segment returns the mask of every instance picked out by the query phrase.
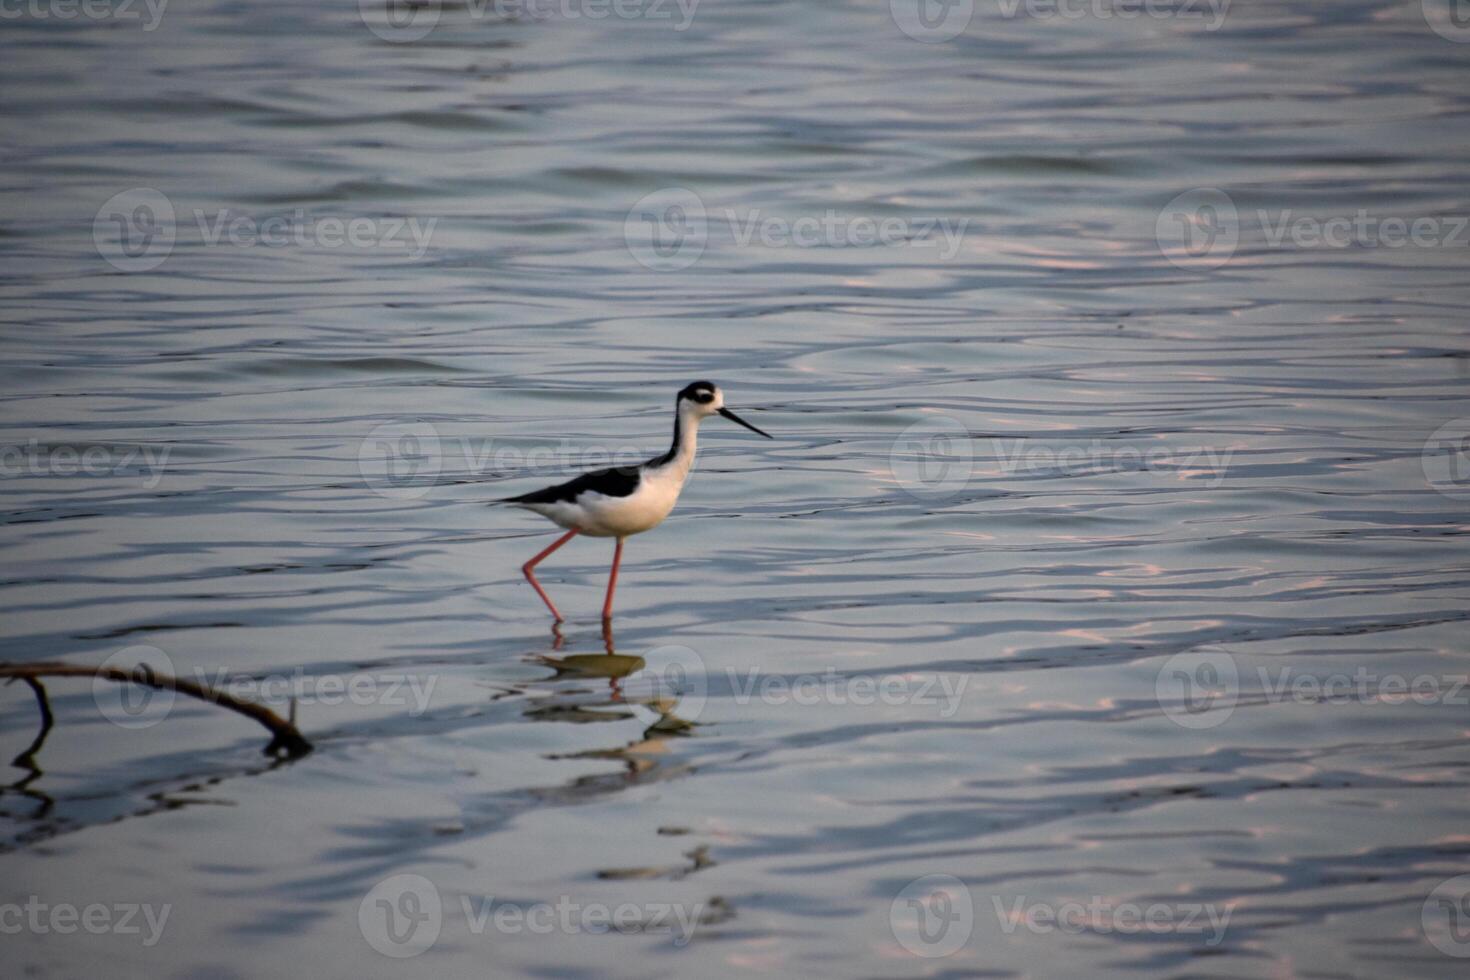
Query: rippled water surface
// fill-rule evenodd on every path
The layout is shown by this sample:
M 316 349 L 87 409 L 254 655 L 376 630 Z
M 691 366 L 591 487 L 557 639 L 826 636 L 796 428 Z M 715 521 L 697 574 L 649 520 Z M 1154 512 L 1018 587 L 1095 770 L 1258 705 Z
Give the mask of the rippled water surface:
M 1463 976 L 1470 948 L 1467 644 L 1470 372 L 1466 155 L 1470 34 L 1434 2 L 1237 0 L 1216 24 L 1203 3 L 1168 16 L 1100 17 L 1122 5 L 978 4 L 957 38 L 907 37 L 885 4 L 707 1 L 601 18 L 572 0 L 529 17 L 486 3 L 443 9 L 428 35 L 410 40 L 376 4 L 177 1 L 158 20 L 21 15 L 3 24 L 0 197 L 1 660 L 88 663 L 138 656 L 286 711 L 289 691 L 312 754 L 272 760 L 253 722 L 190 699 L 139 705 L 140 689 L 47 680 L 55 724 L 41 749 L 0 775 L 0 903 L 168 909 L 160 934 L 5 918 L 4 957 L 13 976 L 755 976 Z M 772 442 L 716 419 L 702 428 L 700 464 L 671 520 L 627 544 L 610 658 L 598 620 L 611 543 L 578 538 L 541 567 L 568 621 L 558 637 L 518 566 L 554 539 L 541 518 L 487 503 L 582 468 L 661 453 L 677 388 L 707 376 Z M 24 754 L 39 725 L 31 690 L 0 687 L 0 755 Z M 1310 236 L 1332 218 L 1350 222 L 1343 248 Z

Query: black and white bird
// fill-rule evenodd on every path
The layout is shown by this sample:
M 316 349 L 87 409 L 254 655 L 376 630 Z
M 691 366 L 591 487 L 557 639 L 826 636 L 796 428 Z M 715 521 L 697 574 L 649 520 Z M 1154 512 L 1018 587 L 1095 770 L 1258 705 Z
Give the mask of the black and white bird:
M 563 618 L 534 575 L 534 567 L 577 534 L 617 538 L 602 616 L 609 621 L 625 538 L 658 526 L 674 508 L 695 459 L 699 423 L 716 413 L 767 438 L 774 438 L 724 407 L 723 392 L 709 381 L 697 381 L 683 388 L 677 395 L 673 443 L 667 453 L 641 464 L 587 472 L 567 482 L 501 501 L 541 514 L 568 532 L 523 565 L 523 574 L 559 623 Z

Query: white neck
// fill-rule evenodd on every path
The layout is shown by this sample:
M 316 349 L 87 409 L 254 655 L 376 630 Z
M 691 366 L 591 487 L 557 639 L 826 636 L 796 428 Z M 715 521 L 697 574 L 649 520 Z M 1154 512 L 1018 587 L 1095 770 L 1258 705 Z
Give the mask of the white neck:
M 702 416 L 696 411 L 688 409 L 680 409 L 676 421 L 675 441 L 671 449 L 671 457 L 664 467 L 677 472 L 681 481 L 686 477 L 694 462 L 697 449 L 697 435 Z

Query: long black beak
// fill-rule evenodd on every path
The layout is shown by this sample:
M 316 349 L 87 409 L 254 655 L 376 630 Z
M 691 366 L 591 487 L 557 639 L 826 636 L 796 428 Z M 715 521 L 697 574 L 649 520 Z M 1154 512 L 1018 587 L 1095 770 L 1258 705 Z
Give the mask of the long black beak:
M 752 431 L 769 439 L 773 437 L 762 430 L 740 418 L 727 408 L 719 408 L 718 414 Z

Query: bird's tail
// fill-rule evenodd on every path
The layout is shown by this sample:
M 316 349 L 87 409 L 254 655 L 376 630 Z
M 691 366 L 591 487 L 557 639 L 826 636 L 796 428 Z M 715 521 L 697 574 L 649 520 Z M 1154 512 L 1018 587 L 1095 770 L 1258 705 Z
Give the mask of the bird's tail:
M 523 506 L 530 501 L 527 498 L 532 495 L 526 494 L 516 496 L 507 498 L 498 498 L 492 499 L 489 503 L 493 505 L 498 504 L 507 504 L 517 506 Z

